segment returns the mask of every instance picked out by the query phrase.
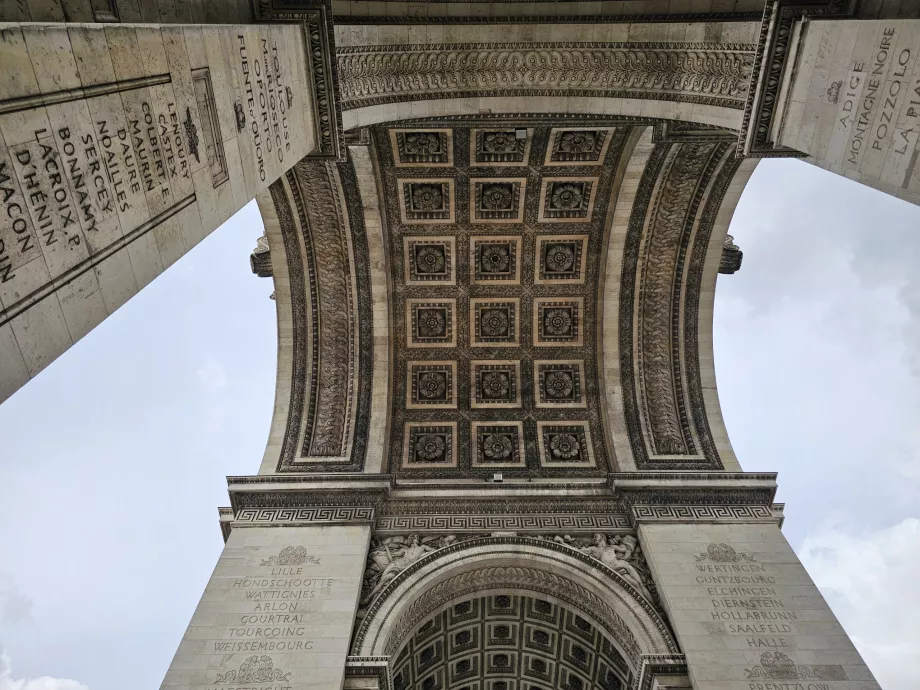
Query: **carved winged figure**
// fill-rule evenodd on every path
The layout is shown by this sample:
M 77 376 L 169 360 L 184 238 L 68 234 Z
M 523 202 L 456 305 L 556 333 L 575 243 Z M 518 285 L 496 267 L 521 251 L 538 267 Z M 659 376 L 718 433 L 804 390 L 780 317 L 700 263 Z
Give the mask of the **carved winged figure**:
M 411 535 L 407 540 L 403 537 L 393 537 L 384 539 L 380 545 L 371 552 L 367 582 L 377 581 L 362 599 L 360 605 L 365 606 L 371 602 L 399 573 L 429 553 L 435 551 L 437 547 L 421 543 L 420 535 Z
M 596 533 L 594 537 L 595 545 L 584 550 L 622 576 L 642 593 L 647 594 L 640 573 L 628 560 L 632 555 L 637 543 L 634 537 L 624 536 L 619 540 L 610 541 L 604 534 Z

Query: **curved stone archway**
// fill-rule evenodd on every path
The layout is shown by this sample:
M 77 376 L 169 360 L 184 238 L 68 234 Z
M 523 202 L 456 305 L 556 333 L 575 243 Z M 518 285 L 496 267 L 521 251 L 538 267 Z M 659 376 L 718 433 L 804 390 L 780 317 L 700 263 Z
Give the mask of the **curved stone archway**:
M 455 250 L 480 233 L 467 218 L 464 179 L 483 175 L 489 164 L 470 165 L 467 141 L 487 127 L 524 127 L 527 133 L 526 157 L 532 140 L 547 141 L 547 134 L 564 128 L 614 133 L 610 150 L 592 225 L 583 224 L 597 268 L 587 270 L 588 292 L 583 296 L 588 322 L 583 365 L 589 380 L 596 365 L 603 395 L 583 413 L 560 409 L 557 415 L 589 424 L 597 463 L 566 467 L 566 474 L 639 469 L 738 470 L 722 419 L 715 386 L 711 341 L 712 300 L 725 235 L 738 198 L 757 162 L 733 158 L 732 132 L 695 123 L 620 117 L 547 117 L 532 113 L 512 116 L 445 115 L 430 119 L 398 119 L 354 132 L 346 163 L 300 163 L 262 199 L 269 243 L 279 258 L 275 282 L 292 296 L 279 296 L 279 377 L 274 426 L 263 464 L 263 472 L 320 471 L 399 471 L 405 415 L 400 411 L 411 350 L 395 351 L 407 320 L 395 291 L 418 289 L 402 284 L 402 240 L 390 241 L 397 234 L 460 232 Z M 409 225 L 393 206 L 399 193 L 394 180 L 419 175 L 436 181 L 459 175 L 456 191 L 459 210 L 448 226 Z M 446 136 L 452 157 L 428 169 L 399 162 L 390 149 L 398 134 L 416 130 Z M 532 233 L 571 233 L 570 224 L 544 225 L 537 212 L 541 176 L 598 174 L 588 166 L 551 166 L 541 153 L 523 203 L 524 241 Z M 314 453 L 305 441 L 311 430 L 331 427 L 356 430 L 335 446 L 342 452 Z M 345 338 L 322 323 L 323 305 L 336 320 L 344 316 L 361 332 Z M 327 244 L 330 237 L 343 248 L 328 262 L 310 261 L 310 246 Z M 350 375 L 330 376 L 317 361 L 325 355 L 353 363 Z M 559 293 L 568 286 L 534 286 L 534 296 Z M 508 176 L 514 168 L 491 165 L 490 176 Z M 461 300 L 456 321 L 462 335 L 467 320 Z M 359 313 L 350 305 L 370 302 L 374 310 Z M 454 419 L 457 415 L 439 408 L 439 418 Z M 510 232 L 501 225 L 490 225 L 488 232 Z M 464 271 L 456 284 L 466 294 Z M 362 389 L 373 393 L 362 408 Z M 304 193 L 312 197 L 311 205 L 297 201 Z M 438 360 L 457 356 L 441 349 Z M 332 274 L 344 276 L 345 281 L 329 282 Z M 534 348 L 534 360 L 549 355 Z M 340 201 L 321 204 L 324 195 Z M 290 263 L 281 254 L 301 257 Z M 522 348 L 516 358 L 531 356 Z M 337 413 L 331 424 L 322 418 Z M 353 298 L 358 292 L 373 299 Z
M 674 654 L 678 649 L 668 626 L 657 609 L 621 576 L 599 562 L 563 545 L 525 537 L 487 537 L 445 547 L 411 565 L 386 586 L 366 610 L 353 640 L 352 654 L 363 657 L 392 656 L 398 652 L 408 636 L 444 607 L 473 596 L 494 595 L 538 596 L 555 604 L 570 606 L 606 634 L 626 661 L 632 673 L 638 673 L 643 655 Z
M 634 673 L 604 629 L 591 622 L 578 610 L 540 593 L 482 592 L 476 595 L 444 605 L 409 635 L 391 663 L 394 690 L 452 687 L 480 687 L 498 690 L 519 687 L 529 690 L 546 690 L 550 688 L 568 688 L 584 690 L 626 690 Z

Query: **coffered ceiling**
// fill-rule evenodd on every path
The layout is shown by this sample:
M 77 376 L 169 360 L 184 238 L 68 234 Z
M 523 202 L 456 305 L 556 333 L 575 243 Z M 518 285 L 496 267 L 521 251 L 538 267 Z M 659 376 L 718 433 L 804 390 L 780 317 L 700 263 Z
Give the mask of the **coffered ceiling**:
M 501 473 L 526 476 L 601 475 L 609 471 L 599 410 L 596 340 L 598 276 L 611 193 L 630 127 L 528 125 L 519 127 L 498 122 L 497 126 L 381 127 L 372 129 L 388 231 L 394 359 L 389 467 L 399 475 L 453 477 Z

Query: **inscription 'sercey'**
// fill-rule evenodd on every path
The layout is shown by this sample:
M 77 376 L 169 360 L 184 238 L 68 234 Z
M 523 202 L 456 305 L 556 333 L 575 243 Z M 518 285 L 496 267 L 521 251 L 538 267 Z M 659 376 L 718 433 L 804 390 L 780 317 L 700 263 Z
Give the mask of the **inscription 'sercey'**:
M 114 127 L 104 117 L 95 121 L 95 132 L 77 132 L 68 126 L 57 127 L 53 132 L 43 127 L 34 131 L 32 140 L 13 147 L 8 156 L 0 156 L 0 195 L 3 207 L 2 223 L 4 232 L 0 233 L 0 284 L 16 278 L 15 268 L 28 262 L 39 244 L 50 250 L 60 243 L 73 248 L 83 245 L 84 236 L 95 232 L 99 222 L 117 212 L 124 214 L 132 208 L 129 194 L 150 193 L 172 204 L 171 178 L 191 178 L 187 149 L 176 103 L 167 99 L 165 111 L 160 111 L 148 101 L 126 99 L 125 112 L 127 127 Z M 67 256 L 58 258 L 48 250 L 46 256 L 53 277 L 77 261 Z M 80 259 L 97 247 L 84 247 Z M 23 255 L 25 260 L 14 261 L 14 254 Z M 155 213 L 163 209 L 162 202 L 153 208 Z

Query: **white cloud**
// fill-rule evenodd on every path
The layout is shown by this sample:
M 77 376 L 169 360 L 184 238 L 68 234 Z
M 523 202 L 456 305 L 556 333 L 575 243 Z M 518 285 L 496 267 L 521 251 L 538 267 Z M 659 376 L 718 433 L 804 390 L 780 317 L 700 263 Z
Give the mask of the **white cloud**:
M 202 365 L 196 370 L 196 374 L 199 380 L 206 389 L 213 392 L 223 388 L 227 386 L 228 380 L 225 369 L 221 363 L 213 358 L 208 357 Z
M 855 533 L 839 526 L 828 526 L 805 538 L 799 556 L 844 626 L 882 687 L 888 690 L 914 690 L 920 686 L 920 667 L 916 662 L 920 641 L 920 628 L 916 624 L 916 612 L 920 611 L 920 590 L 915 586 L 920 570 L 920 520 L 911 517 L 884 529 Z
M 46 676 L 30 679 L 13 680 L 10 656 L 4 651 L 0 653 L 0 690 L 89 690 L 88 686 L 75 680 L 53 678 Z
M 0 621 L 11 624 L 19 623 L 31 619 L 32 600 L 21 591 L 9 573 L 0 572 Z

